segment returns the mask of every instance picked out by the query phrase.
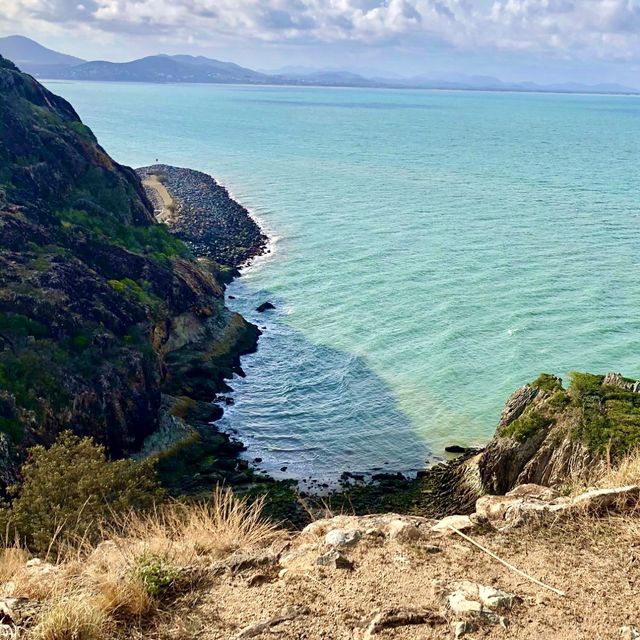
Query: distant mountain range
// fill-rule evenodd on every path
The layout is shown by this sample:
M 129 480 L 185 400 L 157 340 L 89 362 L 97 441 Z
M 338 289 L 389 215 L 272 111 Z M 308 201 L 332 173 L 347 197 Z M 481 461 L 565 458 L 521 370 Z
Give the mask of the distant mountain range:
M 88 61 L 51 50 L 23 36 L 0 37 L 0 54 L 14 61 L 22 70 L 39 78 L 54 79 L 160 83 L 208 83 L 282 85 L 401 88 L 538 92 L 639 94 L 640 90 L 613 83 L 592 85 L 576 83 L 562 83 L 542 85 L 531 82 L 505 82 L 494 77 L 456 74 L 437 76 L 420 75 L 410 78 L 365 77 L 348 71 L 334 70 L 319 70 L 301 67 L 289 67 L 274 73 L 259 72 L 233 63 L 216 60 L 201 56 L 179 55 L 160 55 L 150 56 L 122 63 L 103 61 Z

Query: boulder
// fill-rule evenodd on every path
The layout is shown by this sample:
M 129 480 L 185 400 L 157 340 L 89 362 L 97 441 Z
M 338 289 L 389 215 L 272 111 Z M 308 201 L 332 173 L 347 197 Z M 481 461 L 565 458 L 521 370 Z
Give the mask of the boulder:
M 462 617 L 464 622 L 484 622 L 506 626 L 507 620 L 501 615 L 510 611 L 518 603 L 523 600 L 517 596 L 491 587 L 468 581 L 456 581 L 443 586 L 438 586 L 437 591 L 440 596 L 446 603 L 449 609 L 457 616 Z
M 257 312 L 262 313 L 268 310 L 272 310 L 275 309 L 275 305 L 268 301 L 266 301 L 258 306 L 256 309 Z
M 390 513 L 360 516 L 348 516 L 344 515 L 316 520 L 305 527 L 301 533 L 314 538 L 324 537 L 329 532 L 336 529 L 351 530 L 356 529 L 364 533 L 369 537 L 386 537 L 390 535 L 390 529 L 400 526 L 392 523 L 397 522 L 409 523 L 419 529 L 423 528 L 434 523 L 433 520 L 417 516 L 408 516 Z
M 421 533 L 417 526 L 413 523 L 398 519 L 391 521 L 387 527 L 387 532 L 390 539 L 400 542 L 408 542 L 415 541 L 421 538 Z
M 562 514 L 569 514 L 579 510 L 598 511 L 626 506 L 630 503 L 637 503 L 640 498 L 640 486 L 634 485 L 623 487 L 591 490 L 572 499 L 560 496 L 556 490 L 530 484 L 518 487 L 503 496 L 489 495 L 479 498 L 476 503 L 476 516 L 487 518 L 492 525 L 499 529 L 513 528 L 534 520 L 543 520 L 549 518 L 556 518 Z
M 637 502 L 640 497 L 640 486 L 636 485 L 630 485 L 622 487 L 590 490 L 574 498 L 573 505 L 597 511 L 618 506 L 624 506 L 631 502 Z

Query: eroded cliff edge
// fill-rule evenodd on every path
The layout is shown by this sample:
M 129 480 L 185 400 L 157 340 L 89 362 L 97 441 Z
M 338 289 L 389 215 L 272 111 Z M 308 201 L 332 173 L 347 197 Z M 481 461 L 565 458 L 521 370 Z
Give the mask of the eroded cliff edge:
M 254 350 L 259 330 L 225 307 L 219 266 L 207 258 L 196 260 L 186 245 L 154 221 L 153 207 L 134 171 L 111 160 L 70 105 L 0 57 L 0 452 L 0 485 L 14 482 L 24 450 L 34 443 L 50 444 L 64 428 L 96 439 L 116 458 L 139 450 L 148 436 L 157 431 L 163 416 L 179 414 L 178 420 L 192 414 L 205 425 L 221 410 L 210 403 L 239 365 L 239 355 Z

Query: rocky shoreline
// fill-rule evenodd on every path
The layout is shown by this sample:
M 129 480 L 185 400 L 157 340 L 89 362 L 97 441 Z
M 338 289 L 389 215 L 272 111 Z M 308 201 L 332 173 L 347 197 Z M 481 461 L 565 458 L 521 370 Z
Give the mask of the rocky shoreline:
M 196 257 L 207 257 L 232 270 L 237 276 L 237 270 L 255 257 L 267 251 L 268 239 L 245 207 L 229 196 L 228 190 L 207 174 L 194 170 L 159 164 L 136 169 L 153 204 L 158 221 L 166 223 L 172 233 L 185 242 Z M 157 183 L 166 188 L 173 202 L 164 202 Z

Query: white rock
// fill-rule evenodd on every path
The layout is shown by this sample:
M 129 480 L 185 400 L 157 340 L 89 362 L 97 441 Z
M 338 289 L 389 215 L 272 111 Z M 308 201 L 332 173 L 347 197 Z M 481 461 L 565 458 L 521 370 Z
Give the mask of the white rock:
M 573 500 L 573 504 L 582 506 L 589 509 L 599 509 L 614 505 L 616 502 L 635 499 L 640 497 L 640 486 L 636 485 L 627 486 L 607 489 L 597 489 L 589 491 L 578 496 Z
M 621 638 L 624 640 L 636 640 L 640 639 L 640 631 L 633 627 L 629 626 L 623 626 L 620 630 Z
M 32 558 L 26 562 L 26 566 L 29 567 L 40 566 L 44 563 L 43 562 L 40 558 Z
M 355 529 L 347 530 L 349 529 L 333 529 L 326 534 L 324 540 L 325 544 L 330 546 L 337 547 L 354 546 L 361 538 L 361 534 L 359 530 Z
M 400 542 L 408 542 L 418 540 L 421 536 L 420 530 L 412 523 L 401 520 L 395 520 L 390 522 L 387 528 L 387 531 L 390 539 Z
M 443 534 L 454 534 L 452 529 L 456 529 L 462 531 L 474 528 L 476 526 L 470 518 L 469 516 L 463 515 L 452 515 L 444 518 L 431 527 L 433 531 Z
M 480 602 L 469 598 L 465 592 L 461 590 L 458 590 L 451 593 L 448 597 L 447 601 L 450 609 L 457 615 L 472 614 L 479 614 L 483 609 Z
M 439 593 L 445 595 L 447 604 L 453 613 L 472 621 L 479 618 L 486 622 L 507 627 L 507 620 L 499 614 L 510 610 L 516 602 L 521 599 L 513 594 L 500 591 L 492 587 L 482 585 L 468 581 L 457 581 L 449 584 L 445 587 L 440 589 Z

